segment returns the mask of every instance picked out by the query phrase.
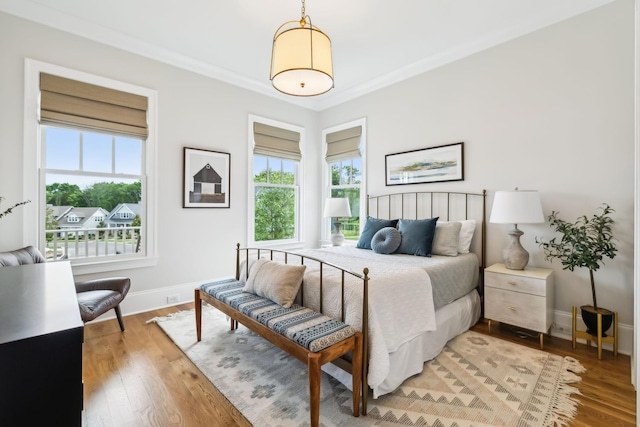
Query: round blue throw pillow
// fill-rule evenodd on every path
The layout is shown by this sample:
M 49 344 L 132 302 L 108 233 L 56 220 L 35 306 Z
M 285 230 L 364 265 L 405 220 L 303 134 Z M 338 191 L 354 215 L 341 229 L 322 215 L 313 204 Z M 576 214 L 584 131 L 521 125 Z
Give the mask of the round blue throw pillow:
M 402 237 L 399 231 L 394 227 L 384 227 L 375 233 L 371 240 L 371 248 L 375 253 L 386 254 L 390 254 L 397 250 L 401 243 Z

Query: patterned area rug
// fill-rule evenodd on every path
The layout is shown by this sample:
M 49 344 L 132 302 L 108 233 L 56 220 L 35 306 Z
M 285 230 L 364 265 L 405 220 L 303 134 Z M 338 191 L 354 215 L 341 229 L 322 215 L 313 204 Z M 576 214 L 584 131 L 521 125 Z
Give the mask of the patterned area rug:
M 369 398 L 368 416 L 351 417 L 351 391 L 323 372 L 321 388 L 321 424 L 325 426 L 457 426 L 519 426 L 524 427 L 564 425 L 575 415 L 577 401 L 570 395 L 580 392 L 570 384 L 581 380 L 576 374 L 585 370 L 576 359 L 565 358 L 469 331 L 452 340 L 437 358 L 425 364 L 424 372 L 409 379 L 394 392 L 376 399 Z M 238 331 L 230 332 L 225 316 L 206 304 L 203 308 L 203 341 L 196 343 L 194 311 L 182 311 L 170 316 L 153 319 L 205 375 L 253 425 L 261 427 L 276 426 L 301 426 L 309 424 L 308 405 L 308 380 L 306 366 L 240 325 Z

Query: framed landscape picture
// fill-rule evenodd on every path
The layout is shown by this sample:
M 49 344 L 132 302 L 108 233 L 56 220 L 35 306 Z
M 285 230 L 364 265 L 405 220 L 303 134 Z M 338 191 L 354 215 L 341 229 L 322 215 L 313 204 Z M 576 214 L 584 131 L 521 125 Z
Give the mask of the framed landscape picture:
M 385 174 L 386 186 L 451 181 L 459 181 L 464 179 L 463 156 L 463 142 L 451 144 L 385 155 Z
M 216 151 L 184 147 L 183 208 L 230 208 L 230 154 Z

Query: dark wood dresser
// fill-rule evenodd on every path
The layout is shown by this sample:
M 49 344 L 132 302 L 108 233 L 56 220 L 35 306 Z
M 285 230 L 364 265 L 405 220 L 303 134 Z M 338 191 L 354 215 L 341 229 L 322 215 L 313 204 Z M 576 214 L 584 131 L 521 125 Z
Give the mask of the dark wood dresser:
M 73 277 L 69 261 L 0 268 L 0 426 L 40 425 L 45 426 L 81 426 L 83 400 L 82 363 L 83 323 L 80 316 Z

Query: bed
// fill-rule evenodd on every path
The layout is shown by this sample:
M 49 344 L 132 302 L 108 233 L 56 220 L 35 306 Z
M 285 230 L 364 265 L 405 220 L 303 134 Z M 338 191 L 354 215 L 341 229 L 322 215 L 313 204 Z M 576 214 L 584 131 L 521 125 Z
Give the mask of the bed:
M 403 241 L 411 241 L 409 232 L 421 229 L 410 228 L 407 224 L 423 224 L 437 217 L 432 256 L 419 256 L 409 253 L 377 253 L 370 249 L 348 245 L 290 252 L 261 248 L 252 257 L 266 257 L 279 262 L 307 265 L 304 277 L 297 299 L 298 303 L 342 320 L 365 333 L 364 345 L 363 390 L 372 389 L 373 398 L 392 392 L 406 379 L 422 371 L 424 362 L 437 356 L 450 339 L 467 330 L 477 322 L 482 312 L 482 271 L 485 265 L 486 193 L 426 192 L 399 193 L 367 198 L 367 221 L 401 219 L 396 229 L 404 228 Z M 327 365 L 326 371 L 350 388 L 351 377 L 347 360 L 334 366 Z M 238 249 L 237 277 L 248 277 L 250 270 L 251 249 Z M 358 246 L 365 240 L 368 229 L 366 224 Z M 461 224 L 453 231 L 446 231 L 452 224 Z M 365 411 L 367 393 L 363 394 L 363 407 Z M 466 243 L 461 246 L 464 226 Z M 443 236 L 450 236 L 443 245 Z M 455 235 L 455 246 L 451 237 Z

